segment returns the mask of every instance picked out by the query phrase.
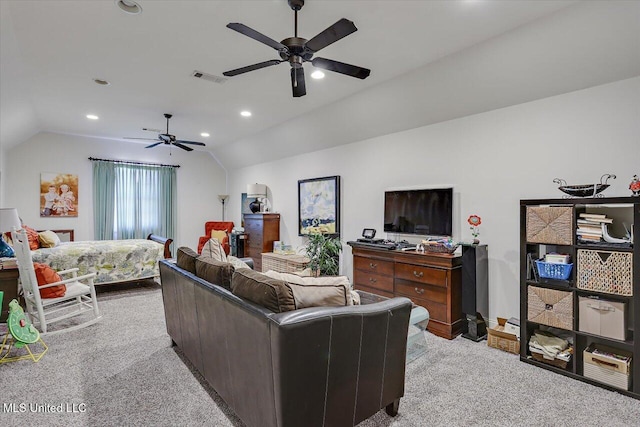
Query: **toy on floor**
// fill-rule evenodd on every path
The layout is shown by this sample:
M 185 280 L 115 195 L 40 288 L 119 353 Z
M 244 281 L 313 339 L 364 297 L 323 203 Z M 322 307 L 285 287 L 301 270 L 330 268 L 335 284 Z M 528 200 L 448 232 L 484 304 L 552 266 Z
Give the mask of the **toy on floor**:
M 37 363 L 47 351 L 48 348 L 40 336 L 39 332 L 28 320 L 22 308 L 15 298 L 9 304 L 9 312 L 7 322 L 8 329 L 0 346 L 0 364 L 14 361 L 30 359 Z M 19 349 L 25 348 L 28 354 L 9 356 L 12 348 Z M 39 353 L 33 353 L 29 345 L 39 343 L 44 349 Z

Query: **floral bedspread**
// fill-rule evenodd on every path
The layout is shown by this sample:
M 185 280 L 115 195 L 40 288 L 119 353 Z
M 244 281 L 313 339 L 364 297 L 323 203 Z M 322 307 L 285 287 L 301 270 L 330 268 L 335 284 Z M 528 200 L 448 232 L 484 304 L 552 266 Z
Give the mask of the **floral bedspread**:
M 127 240 L 86 241 L 70 242 L 64 242 L 53 248 L 42 248 L 32 251 L 32 258 L 34 262 L 47 264 L 57 271 L 79 267 L 79 275 L 95 272 L 97 276 L 94 280 L 94 284 L 101 284 L 149 278 L 159 275 L 158 261 L 163 259 L 164 248 L 162 244 L 150 240 L 140 239 L 131 239 Z

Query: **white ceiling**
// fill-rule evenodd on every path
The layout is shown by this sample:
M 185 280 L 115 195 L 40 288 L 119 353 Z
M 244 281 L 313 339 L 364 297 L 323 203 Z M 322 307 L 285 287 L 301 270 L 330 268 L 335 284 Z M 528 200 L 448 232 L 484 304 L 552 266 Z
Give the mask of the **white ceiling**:
M 369 79 L 361 80 L 329 72 L 321 82 L 309 78 L 311 65 L 306 63 L 307 95 L 301 98 L 292 98 L 288 65 L 282 64 L 230 78 L 222 85 L 192 78 L 191 73 L 197 70 L 221 76 L 224 71 L 278 57 L 276 51 L 225 27 L 228 22 L 241 22 L 278 41 L 293 35 L 293 13 L 284 0 L 235 1 L 138 1 L 144 12 L 138 15 L 124 14 L 113 1 L 3 1 L 2 6 L 2 102 L 0 116 L 5 120 L 16 115 L 16 105 L 27 103 L 33 108 L 37 130 L 110 138 L 155 136 L 141 128 L 164 128 L 164 112 L 174 113 L 170 129 L 178 138 L 205 142 L 208 149 L 218 153 L 231 152 L 235 145 L 287 124 L 295 118 L 310 117 L 335 105 L 346 105 L 344 99 L 407 76 L 418 69 L 572 5 L 575 1 L 349 1 L 309 0 L 299 14 L 299 35 L 308 39 L 343 17 L 354 21 L 359 31 L 322 50 L 318 55 L 372 69 Z M 256 163 L 260 158 L 250 159 L 246 152 L 237 153 L 246 160 L 226 158 L 228 166 Z M 108 80 L 112 85 L 100 86 L 93 82 L 94 77 Z M 250 109 L 254 115 L 249 119 L 240 117 L 239 111 Z M 97 114 L 101 120 L 91 121 L 84 117 L 89 113 Z M 210 138 L 201 138 L 200 132 L 210 132 Z

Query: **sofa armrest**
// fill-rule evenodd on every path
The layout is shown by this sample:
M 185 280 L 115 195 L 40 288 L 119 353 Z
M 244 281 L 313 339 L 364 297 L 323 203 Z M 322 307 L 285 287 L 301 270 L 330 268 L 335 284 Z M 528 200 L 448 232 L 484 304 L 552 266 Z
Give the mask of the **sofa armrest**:
M 382 408 L 398 402 L 404 394 L 406 347 L 411 307 L 411 301 L 406 298 L 391 298 L 384 301 L 365 305 L 337 307 L 316 307 L 275 314 L 268 319 L 272 324 L 271 331 L 272 367 L 274 375 L 275 401 L 277 418 L 283 426 L 309 425 L 308 420 L 324 420 L 325 425 L 354 425 L 376 413 Z

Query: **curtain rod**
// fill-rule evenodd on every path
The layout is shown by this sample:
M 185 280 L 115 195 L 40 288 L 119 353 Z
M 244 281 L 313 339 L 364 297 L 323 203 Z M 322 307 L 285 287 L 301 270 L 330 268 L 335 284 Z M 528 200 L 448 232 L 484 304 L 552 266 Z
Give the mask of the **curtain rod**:
M 89 157 L 88 159 L 92 161 L 103 161 L 107 162 L 127 164 L 138 165 L 152 166 L 163 167 L 169 167 L 178 168 L 181 166 L 179 165 L 160 164 L 152 163 L 139 162 L 129 161 L 117 160 L 109 159 L 105 159 Z

